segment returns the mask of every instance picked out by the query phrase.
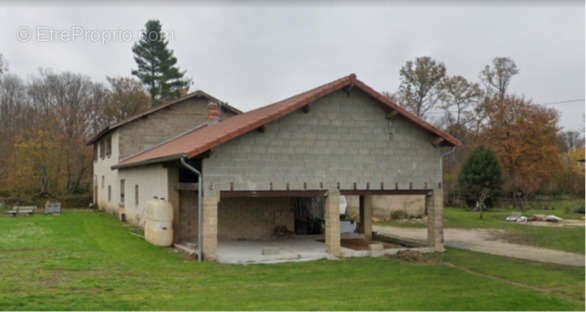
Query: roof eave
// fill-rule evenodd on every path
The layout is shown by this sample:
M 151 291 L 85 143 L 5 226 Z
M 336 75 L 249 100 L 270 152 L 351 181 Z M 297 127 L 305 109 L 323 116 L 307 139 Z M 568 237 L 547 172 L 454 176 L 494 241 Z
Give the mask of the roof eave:
M 133 162 L 126 164 L 118 164 L 111 167 L 112 170 L 119 169 L 125 169 L 135 167 L 148 165 L 171 161 L 180 159 L 180 158 L 185 157 L 187 156 L 183 153 L 179 153 L 181 154 L 177 154 L 156 158 L 150 159 L 142 161 L 137 162 Z

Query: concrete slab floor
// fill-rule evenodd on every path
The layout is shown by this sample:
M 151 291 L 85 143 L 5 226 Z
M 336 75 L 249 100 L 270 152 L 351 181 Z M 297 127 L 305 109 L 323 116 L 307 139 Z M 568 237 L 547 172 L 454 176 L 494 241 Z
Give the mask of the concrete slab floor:
M 293 239 L 273 240 L 264 241 L 256 240 L 245 240 L 239 241 L 227 240 L 218 242 L 217 257 L 219 263 L 245 264 L 264 263 L 296 262 L 317 260 L 322 259 L 336 259 L 326 253 L 325 243 L 317 241 L 316 237 L 310 236 L 307 237 L 299 236 Z M 262 252 L 264 247 L 275 248 L 279 250 L 278 254 L 272 255 L 263 255 Z

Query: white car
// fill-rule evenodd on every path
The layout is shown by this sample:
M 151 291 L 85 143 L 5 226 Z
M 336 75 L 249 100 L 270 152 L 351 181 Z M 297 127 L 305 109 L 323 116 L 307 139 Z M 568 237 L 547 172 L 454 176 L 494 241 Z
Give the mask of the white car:
M 341 216 L 345 216 L 346 214 L 347 202 L 345 196 L 340 196 L 339 207 L 339 213 Z

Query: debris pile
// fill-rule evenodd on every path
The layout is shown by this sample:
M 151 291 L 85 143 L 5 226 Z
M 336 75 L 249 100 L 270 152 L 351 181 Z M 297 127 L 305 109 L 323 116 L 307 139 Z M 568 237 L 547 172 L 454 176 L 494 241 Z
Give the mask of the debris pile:
M 515 213 L 513 213 L 513 215 L 506 218 L 505 220 L 508 222 L 524 223 L 529 221 L 531 222 L 535 221 L 548 222 L 555 222 L 553 223 L 561 222 L 564 220 L 563 219 L 554 215 L 542 215 L 540 214 L 534 215 L 528 218 L 517 213 L 519 215 L 515 215 Z

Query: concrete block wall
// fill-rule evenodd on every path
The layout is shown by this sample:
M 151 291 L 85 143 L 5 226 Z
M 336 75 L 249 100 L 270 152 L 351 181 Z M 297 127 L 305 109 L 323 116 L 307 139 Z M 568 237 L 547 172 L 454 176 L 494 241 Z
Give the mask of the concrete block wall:
M 329 188 L 334 188 L 339 184 L 341 189 L 353 189 L 355 183 L 357 189 L 379 189 L 382 182 L 385 189 L 408 188 L 420 189 L 439 183 L 439 159 L 441 150 L 432 145 L 432 136 L 417 126 L 401 117 L 388 121 L 383 108 L 360 90 L 353 89 L 348 96 L 344 91 L 337 91 L 314 102 L 308 113 L 297 111 L 267 125 L 264 132 L 253 131 L 217 147 L 203 163 L 204 182 L 207 189 L 211 183 L 216 190 L 229 190 L 232 182 L 235 190 L 269 190 L 271 182 L 274 190 L 285 190 L 288 184 L 290 190 L 310 189 Z
M 218 240 L 237 240 L 241 239 L 260 240 L 266 240 L 271 239 L 276 226 L 286 226 L 289 231 L 294 231 L 294 221 L 293 198 L 230 198 L 222 199 L 219 207 L 218 218 L 219 225 L 218 232 Z

